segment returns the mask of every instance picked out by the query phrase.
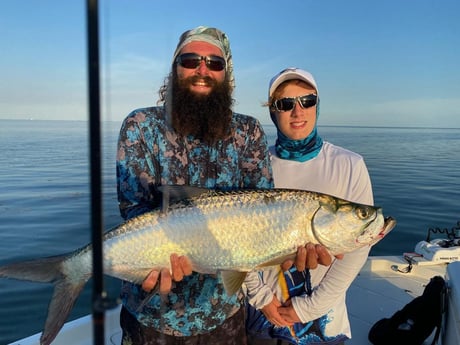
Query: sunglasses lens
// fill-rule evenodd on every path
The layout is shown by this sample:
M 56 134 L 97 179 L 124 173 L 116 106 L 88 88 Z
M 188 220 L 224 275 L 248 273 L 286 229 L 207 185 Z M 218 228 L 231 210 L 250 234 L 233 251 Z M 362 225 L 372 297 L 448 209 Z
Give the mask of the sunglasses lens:
M 205 57 L 192 53 L 186 53 L 177 57 L 177 61 L 183 68 L 190 69 L 196 69 L 200 64 L 202 59 L 204 59 L 207 67 L 208 68 L 213 71 L 222 71 L 225 67 L 225 61 L 223 58 L 216 56 L 211 56 Z
M 296 101 L 296 99 L 292 98 L 284 98 L 276 101 L 275 102 L 275 107 L 280 111 L 288 111 L 293 109 Z
M 201 59 L 197 54 L 190 53 L 186 53 L 179 56 L 178 55 L 177 61 L 183 68 L 192 69 L 194 69 L 198 67 L 200 63 Z
M 225 67 L 225 61 L 224 59 L 217 56 L 212 56 L 207 59 L 206 64 L 209 69 L 213 71 L 222 71 Z
M 308 108 L 316 105 L 317 101 L 317 96 L 312 94 L 304 96 L 303 96 L 299 99 L 301 104 L 303 108 Z

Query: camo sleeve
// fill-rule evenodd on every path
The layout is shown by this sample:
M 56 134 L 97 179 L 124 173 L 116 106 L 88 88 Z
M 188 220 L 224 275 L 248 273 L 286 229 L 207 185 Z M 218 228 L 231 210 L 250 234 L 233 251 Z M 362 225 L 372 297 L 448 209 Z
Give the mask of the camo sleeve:
M 243 181 L 241 187 L 246 188 L 273 188 L 272 172 L 268 147 L 266 136 L 262 127 L 258 120 L 242 115 L 236 114 L 236 119 L 241 125 L 240 127 L 236 126 L 236 132 L 235 147 L 242 152 L 241 166 L 241 170 L 240 174 Z
M 186 185 L 223 190 L 255 188 L 273 188 L 272 172 L 266 136 L 258 120 L 250 116 L 234 113 L 231 124 L 231 135 L 211 146 L 191 137 L 181 137 L 169 126 L 163 107 L 152 107 L 133 111 L 124 121 L 121 127 L 118 143 L 117 160 L 117 186 L 119 206 L 122 217 L 127 219 L 157 207 L 160 203 L 161 196 L 156 187 L 160 185 Z
M 155 162 L 152 156 L 152 150 L 148 146 L 148 138 L 145 136 L 150 132 L 145 130 L 146 122 L 146 114 L 142 111 L 135 111 L 128 116 L 124 121 L 121 127 L 118 141 L 116 170 L 117 176 L 117 188 L 119 204 L 121 215 L 125 220 L 150 210 L 154 207 L 159 204 L 159 193 L 155 193 L 154 187 L 160 183 L 155 178 L 159 173 L 155 166 Z

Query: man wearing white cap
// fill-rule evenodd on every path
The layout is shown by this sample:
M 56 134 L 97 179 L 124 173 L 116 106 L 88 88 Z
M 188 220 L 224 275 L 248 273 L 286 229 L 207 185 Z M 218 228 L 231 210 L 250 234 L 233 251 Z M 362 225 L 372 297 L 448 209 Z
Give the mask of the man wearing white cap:
M 342 344 L 352 336 L 345 301 L 346 291 L 366 261 L 370 248 L 365 247 L 335 258 L 330 266 L 318 266 L 314 269 L 307 269 L 300 272 L 293 266 L 282 265 L 282 271 L 276 270 L 263 271 L 259 274 L 251 274 L 246 280 L 248 303 L 247 328 L 251 345 L 280 343 L 299 344 Z M 270 150 L 275 188 L 294 188 L 320 192 L 358 203 L 373 205 L 372 187 L 367 168 L 362 157 L 355 153 L 322 140 L 317 129 L 320 97 L 316 81 L 309 72 L 296 68 L 286 68 L 270 80 L 268 103 L 271 118 L 277 129 L 277 140 Z
M 124 121 L 120 131 L 117 158 L 117 186 L 120 211 L 123 218 L 128 219 L 159 206 L 162 196 L 157 187 L 161 185 L 187 185 L 222 190 L 253 188 L 271 188 L 273 184 L 266 137 L 260 124 L 255 118 L 232 112 L 234 83 L 232 57 L 227 36 L 218 29 L 200 26 L 182 34 L 173 56 L 171 72 L 160 90 L 160 106 L 134 110 Z M 123 332 L 122 344 L 187 344 L 245 345 L 246 341 L 244 322 L 244 298 L 242 293 L 230 296 L 225 293 L 221 277 L 192 272 L 189 260 L 171 253 L 171 270 L 152 271 L 141 286 L 123 281 L 121 296 L 123 304 L 120 321 Z M 149 293 L 158 283 L 160 292 Z

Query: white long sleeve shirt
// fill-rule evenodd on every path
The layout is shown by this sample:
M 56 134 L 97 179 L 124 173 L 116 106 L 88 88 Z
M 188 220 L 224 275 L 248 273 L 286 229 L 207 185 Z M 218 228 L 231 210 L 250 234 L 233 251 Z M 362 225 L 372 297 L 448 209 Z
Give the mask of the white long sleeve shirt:
M 301 162 L 282 159 L 276 156 L 274 147 L 270 148 L 271 157 L 275 188 L 292 188 L 320 192 L 362 204 L 373 205 L 373 196 L 371 183 L 368 171 L 364 161 L 360 155 L 324 141 L 322 149 L 316 157 L 305 162 Z M 310 269 L 312 292 L 310 296 L 306 295 L 293 297 L 292 302 L 294 309 L 303 323 L 311 321 L 327 315 L 324 331 L 324 337 L 333 337 L 342 334 L 351 339 L 351 334 L 345 301 L 346 292 L 364 264 L 369 253 L 370 247 L 365 247 L 346 254 L 342 260 L 334 259 L 332 264 L 327 267 L 320 265 L 315 269 Z M 279 269 L 270 269 L 262 272 L 249 274 L 245 282 L 249 303 L 258 310 L 271 302 L 274 294 L 283 302 L 281 288 L 278 283 Z

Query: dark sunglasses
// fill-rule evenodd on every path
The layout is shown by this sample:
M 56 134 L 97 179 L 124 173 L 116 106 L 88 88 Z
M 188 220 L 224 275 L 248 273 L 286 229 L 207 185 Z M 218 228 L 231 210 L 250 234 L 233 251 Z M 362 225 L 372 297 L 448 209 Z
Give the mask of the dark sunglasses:
M 297 102 L 299 102 L 300 106 L 304 109 L 312 107 L 317 104 L 317 95 L 313 94 L 308 94 L 306 95 L 300 96 L 292 98 L 283 98 L 273 101 L 272 107 L 278 111 L 288 111 L 292 110 Z
M 203 59 L 206 65 L 209 70 L 214 71 L 221 71 L 225 68 L 226 64 L 225 59 L 221 57 L 213 55 L 209 56 L 201 56 L 197 54 L 193 53 L 186 53 L 179 55 L 176 59 L 176 63 L 180 64 L 183 68 L 190 69 L 196 69 L 200 64 Z

